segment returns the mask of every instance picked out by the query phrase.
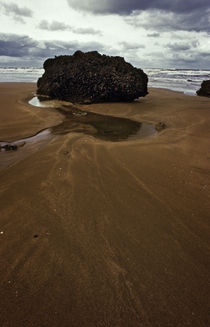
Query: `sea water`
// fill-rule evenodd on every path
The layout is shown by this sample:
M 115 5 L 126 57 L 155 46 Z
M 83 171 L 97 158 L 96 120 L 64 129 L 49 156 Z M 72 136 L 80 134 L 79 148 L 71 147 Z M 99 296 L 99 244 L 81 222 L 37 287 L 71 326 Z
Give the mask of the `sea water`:
M 196 95 L 196 92 L 200 87 L 203 80 L 210 80 L 210 70 L 205 70 L 171 69 L 144 69 L 145 73 L 149 76 L 149 87 L 163 88 L 185 93 L 189 95 Z
M 205 70 L 171 69 L 162 69 L 158 68 L 156 69 L 143 69 L 148 76 L 149 80 L 148 86 L 150 87 L 170 89 L 171 90 L 182 92 L 189 95 L 196 95 L 196 92 L 200 87 L 202 81 L 210 79 L 210 70 Z M 44 72 L 43 68 L 31 68 L 33 67 L 21 68 L 18 67 L 14 68 L 3 68 L 3 66 L 0 70 L 0 82 L 37 82 L 38 78 L 41 77 Z
M 0 82 L 37 82 L 37 79 L 42 76 L 43 72 L 44 74 L 44 69 L 40 68 L 36 68 L 30 67 L 26 68 L 12 67 L 6 68 L 0 67 Z

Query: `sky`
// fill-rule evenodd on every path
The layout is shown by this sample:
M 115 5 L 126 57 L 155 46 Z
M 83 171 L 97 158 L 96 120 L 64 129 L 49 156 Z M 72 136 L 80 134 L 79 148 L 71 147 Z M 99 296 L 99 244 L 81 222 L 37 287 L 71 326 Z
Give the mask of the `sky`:
M 96 50 L 102 54 L 124 57 L 127 61 L 140 68 L 157 68 L 210 69 L 210 0 L 83 0 L 22 0 L 16 1 L 0 0 L 0 66 L 42 67 L 44 61 L 48 58 L 60 55 L 72 55 L 76 50 L 87 51 Z

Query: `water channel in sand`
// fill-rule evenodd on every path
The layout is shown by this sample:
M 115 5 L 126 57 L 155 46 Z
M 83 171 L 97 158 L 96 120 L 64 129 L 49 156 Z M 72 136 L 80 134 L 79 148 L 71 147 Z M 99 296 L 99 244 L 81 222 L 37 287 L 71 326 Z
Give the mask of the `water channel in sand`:
M 52 134 L 56 135 L 61 134 L 66 134 L 72 132 L 77 132 L 91 135 L 97 138 L 102 139 L 106 141 L 123 141 L 132 138 L 138 139 L 139 138 L 146 138 L 152 136 L 157 133 L 155 126 L 152 124 L 147 123 L 143 123 L 125 118 L 116 117 L 105 115 L 95 113 L 78 109 L 73 105 L 66 102 L 49 100 L 47 98 L 43 98 L 33 97 L 29 104 L 40 107 L 53 107 L 62 114 L 65 118 L 61 124 L 54 126 L 50 128 Z
M 64 118 L 62 123 L 47 128 L 38 132 L 32 136 L 12 142 L 0 141 L 0 170 L 4 168 L 12 165 L 16 162 L 21 160 L 29 154 L 38 150 L 47 144 L 55 137 L 58 135 L 62 135 L 73 132 L 86 134 L 100 139 L 106 141 L 117 142 L 132 139 L 146 138 L 154 135 L 158 132 L 153 124 L 143 123 L 125 118 L 122 118 L 99 114 L 87 111 L 80 110 L 73 105 L 65 102 L 43 98 L 33 97 L 29 102 L 30 105 L 46 108 L 53 108 L 63 115 Z M 20 151 L 22 155 L 20 157 Z

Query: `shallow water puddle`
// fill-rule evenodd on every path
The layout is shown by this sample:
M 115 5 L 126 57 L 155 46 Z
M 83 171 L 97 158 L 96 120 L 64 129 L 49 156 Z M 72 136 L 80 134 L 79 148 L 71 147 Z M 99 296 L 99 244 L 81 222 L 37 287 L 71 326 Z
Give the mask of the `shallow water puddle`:
M 154 135 L 158 132 L 153 124 L 143 123 L 125 118 L 121 118 L 112 116 L 99 114 L 81 110 L 72 105 L 67 102 L 55 100 L 50 100 L 46 97 L 34 97 L 29 102 L 30 105 L 46 108 L 53 108 L 63 115 L 64 118 L 62 123 L 42 130 L 30 137 L 18 140 L 12 142 L 0 141 L 0 155 L 4 157 L 0 162 L 0 170 L 13 164 L 31 153 L 36 151 L 48 143 L 57 135 L 62 135 L 73 132 L 87 134 L 106 141 L 117 142 L 132 139 L 146 138 Z M 20 157 L 20 151 L 22 155 Z
M 65 117 L 62 123 L 58 125 L 54 126 L 50 128 L 52 133 L 57 135 L 60 134 L 66 134 L 72 132 L 76 132 L 91 135 L 97 138 L 102 139 L 106 141 L 121 141 L 126 140 L 130 138 L 145 138 L 153 135 L 157 132 L 154 125 L 146 123 L 143 123 L 125 118 L 116 117 L 112 116 L 99 114 L 78 109 L 74 105 L 70 105 L 69 103 L 61 101 L 53 100 L 50 101 L 49 98 L 45 98 L 41 97 L 41 101 L 38 97 L 34 97 L 29 103 L 35 106 L 41 107 L 54 108 L 61 113 Z

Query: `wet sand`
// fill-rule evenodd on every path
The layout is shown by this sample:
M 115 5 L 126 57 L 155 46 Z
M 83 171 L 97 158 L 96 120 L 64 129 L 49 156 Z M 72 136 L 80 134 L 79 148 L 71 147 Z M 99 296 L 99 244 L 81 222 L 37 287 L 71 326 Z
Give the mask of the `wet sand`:
M 209 307 L 210 299 L 210 253 L 209 230 L 210 194 L 210 98 L 192 97 L 166 90 L 151 89 L 149 95 L 133 103 L 97 104 L 78 107 L 83 110 L 155 124 L 161 121 L 167 124 L 166 129 L 152 137 L 145 139 L 130 139 L 120 142 L 105 141 L 90 135 L 75 132 L 58 136 L 23 158 L 18 162 L 0 171 L 0 326 L 32 326 L 112 327 L 201 326 L 206 327 L 210 325 Z M 0 140 L 12 141 L 30 136 L 43 129 L 60 123 L 64 117 L 54 109 L 38 108 L 29 105 L 23 100 L 32 98 L 36 84 L 10 83 L 0 83 L 1 107 Z M 5 159 L 0 152 L 0 160 Z

